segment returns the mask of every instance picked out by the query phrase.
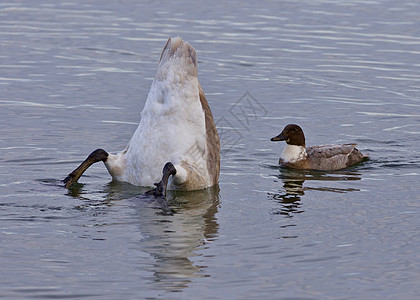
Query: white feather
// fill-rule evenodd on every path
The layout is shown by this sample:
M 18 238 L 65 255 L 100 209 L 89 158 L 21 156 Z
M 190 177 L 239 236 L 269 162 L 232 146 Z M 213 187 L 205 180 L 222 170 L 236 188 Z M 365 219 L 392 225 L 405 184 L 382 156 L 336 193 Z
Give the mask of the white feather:
M 303 159 L 307 159 L 307 153 L 305 147 L 301 146 L 293 145 L 286 144 L 286 145 L 282 152 L 280 157 L 284 162 L 289 163 L 293 163 Z
M 154 182 L 159 182 L 162 176 L 162 169 L 166 162 L 173 162 L 177 171 L 177 175 L 170 182 L 168 189 L 176 189 L 175 185 L 183 183 L 186 179 L 188 173 L 180 165 L 183 160 L 196 166 L 202 172 L 206 182 L 210 182 L 205 158 L 206 148 L 206 140 L 205 117 L 199 98 L 199 83 L 195 72 L 191 72 L 192 64 L 191 57 L 181 55 L 177 53 L 166 60 L 162 59 L 158 67 L 156 76 L 151 86 L 141 117 L 140 123 L 125 150 L 115 155 L 109 155 L 105 164 L 114 179 L 142 186 L 153 186 Z M 172 43 L 177 42 L 176 38 L 172 39 Z

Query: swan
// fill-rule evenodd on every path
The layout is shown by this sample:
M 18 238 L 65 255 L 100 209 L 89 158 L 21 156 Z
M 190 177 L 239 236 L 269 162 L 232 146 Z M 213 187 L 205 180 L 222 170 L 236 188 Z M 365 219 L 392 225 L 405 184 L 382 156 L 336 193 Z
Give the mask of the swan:
M 282 131 L 280 134 L 272 138 L 271 141 L 286 141 L 286 145 L 279 159 L 279 164 L 298 169 L 308 169 L 328 171 L 336 170 L 348 167 L 362 161 L 369 156 L 362 154 L 355 146 L 358 144 L 347 144 L 325 145 L 306 147 L 305 144 L 305 137 L 302 128 L 295 124 L 288 124 Z
M 197 59 L 195 50 L 190 44 L 179 37 L 169 38 L 161 54 L 156 75 L 152 83 L 142 112 L 139 124 L 130 141 L 124 150 L 115 154 L 111 154 L 102 149 L 95 150 L 73 171 L 63 181 L 66 188 L 70 188 L 92 164 L 102 160 L 113 180 L 122 181 L 141 186 L 155 186 L 154 195 L 164 195 L 167 190 L 198 190 L 213 186 L 218 183 L 220 168 L 220 141 L 211 110 L 197 76 Z

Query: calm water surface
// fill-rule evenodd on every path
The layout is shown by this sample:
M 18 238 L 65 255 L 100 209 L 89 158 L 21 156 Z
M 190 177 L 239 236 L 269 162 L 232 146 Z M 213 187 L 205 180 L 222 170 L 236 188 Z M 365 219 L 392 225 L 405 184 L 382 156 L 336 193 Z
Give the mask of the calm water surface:
M 188 2 L 88 1 L 32 1 L 0 2 L 0 267 L 0 298 L 183 299 L 416 299 L 420 293 L 420 70 L 420 5 L 416 0 L 392 1 L 235 1 L 227 3 Z M 157 64 L 160 52 L 168 37 L 180 35 L 196 48 L 199 59 L 199 77 L 212 108 L 222 141 L 222 167 L 219 187 L 188 193 L 170 193 L 170 210 L 162 210 L 159 203 L 142 195 L 145 189 L 112 181 L 103 165 L 94 165 L 81 180 L 79 187 L 68 192 L 59 182 L 93 150 L 101 147 L 113 153 L 123 149 L 136 128 Z M 276 162 L 284 144 L 269 142 L 287 123 L 299 123 L 306 132 L 308 144 L 357 142 L 360 150 L 372 156 L 369 161 L 345 170 L 333 172 L 296 171 L 279 168 Z

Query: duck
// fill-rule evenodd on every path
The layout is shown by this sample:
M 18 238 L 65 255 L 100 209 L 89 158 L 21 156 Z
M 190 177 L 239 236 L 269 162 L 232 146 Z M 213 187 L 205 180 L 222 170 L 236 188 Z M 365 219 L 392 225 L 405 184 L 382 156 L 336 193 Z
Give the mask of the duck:
M 299 169 L 306 169 L 324 171 L 330 171 L 342 169 L 348 167 L 365 160 L 368 156 L 361 153 L 356 147 L 355 143 L 329 145 L 322 145 L 306 147 L 304 133 L 301 127 L 295 124 L 288 124 L 281 132 L 280 134 L 272 138 L 271 141 L 286 141 L 286 146 L 280 155 L 279 164 L 292 168 Z
M 96 149 L 74 170 L 63 180 L 65 187 L 70 188 L 92 164 L 102 161 L 106 167 L 113 180 L 126 182 L 139 186 L 156 186 L 152 193 L 156 195 L 165 195 L 166 190 L 201 190 L 212 186 L 218 183 L 220 168 L 220 141 L 214 120 L 213 115 L 197 76 L 198 72 L 196 51 L 191 45 L 180 37 L 168 39 L 161 53 L 155 77 L 151 85 L 141 116 L 139 124 L 133 135 L 124 150 L 113 155 L 102 149 Z

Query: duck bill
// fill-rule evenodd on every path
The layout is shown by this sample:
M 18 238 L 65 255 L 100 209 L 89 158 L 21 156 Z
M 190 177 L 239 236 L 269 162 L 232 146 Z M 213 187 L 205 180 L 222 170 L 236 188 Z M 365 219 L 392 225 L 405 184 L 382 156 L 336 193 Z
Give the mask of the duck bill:
M 270 139 L 272 141 L 282 141 L 286 140 L 285 136 L 281 133 L 280 134 Z

